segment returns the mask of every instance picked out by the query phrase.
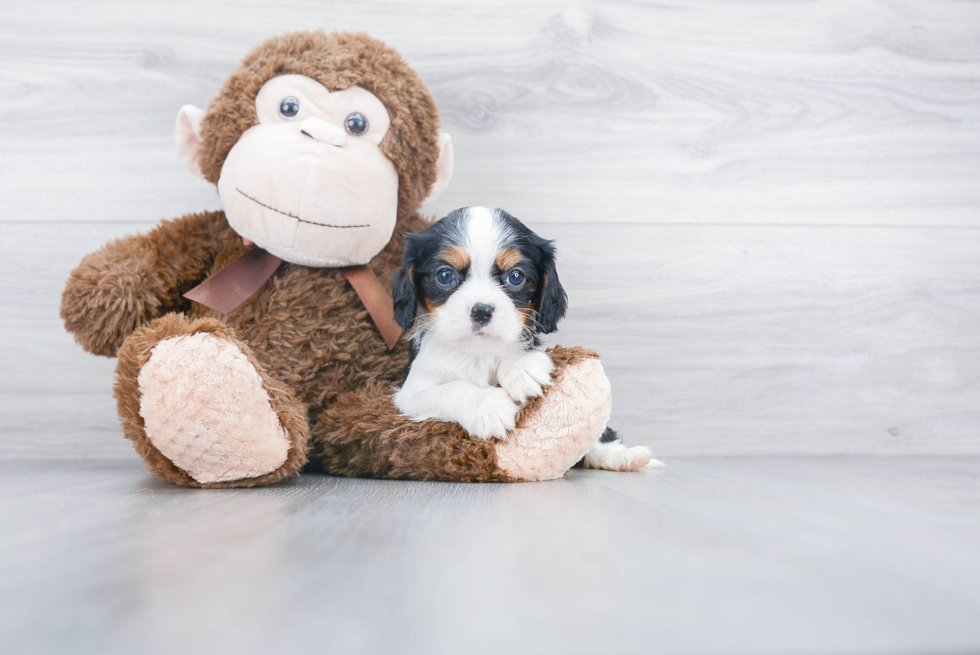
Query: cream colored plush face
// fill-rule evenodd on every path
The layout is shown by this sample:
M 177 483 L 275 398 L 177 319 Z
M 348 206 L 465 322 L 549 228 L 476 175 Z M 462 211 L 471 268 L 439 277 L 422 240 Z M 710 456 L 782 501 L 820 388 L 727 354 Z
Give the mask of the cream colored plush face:
M 334 267 L 367 264 L 388 242 L 395 226 L 398 200 L 398 174 L 379 146 L 391 123 L 387 111 L 378 98 L 359 86 L 332 93 L 316 80 L 300 75 L 285 75 L 273 78 L 262 87 L 255 100 L 259 124 L 248 129 L 230 151 L 221 172 L 217 187 L 230 225 L 240 235 L 288 262 L 315 267 Z M 345 126 L 351 114 L 360 114 L 367 122 L 367 129 L 358 136 Z M 290 97 L 299 105 L 294 117 L 295 104 L 287 102 L 287 112 L 281 112 L 282 103 Z

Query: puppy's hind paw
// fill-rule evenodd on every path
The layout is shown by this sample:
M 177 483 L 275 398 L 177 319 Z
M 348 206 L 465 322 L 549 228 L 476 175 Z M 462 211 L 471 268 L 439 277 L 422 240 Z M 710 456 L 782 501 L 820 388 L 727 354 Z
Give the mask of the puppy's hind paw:
M 663 462 L 653 458 L 651 451 L 643 446 L 639 446 L 628 448 L 619 442 L 611 443 L 597 443 L 584 458 L 584 467 L 596 469 L 627 472 L 651 469 L 666 466 Z

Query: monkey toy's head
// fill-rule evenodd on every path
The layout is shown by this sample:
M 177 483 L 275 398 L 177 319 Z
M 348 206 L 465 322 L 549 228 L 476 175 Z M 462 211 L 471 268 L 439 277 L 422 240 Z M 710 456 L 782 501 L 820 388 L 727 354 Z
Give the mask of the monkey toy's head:
M 452 147 L 448 134 L 439 133 L 436 105 L 418 76 L 395 51 L 364 34 L 299 32 L 270 39 L 248 55 L 205 111 L 189 105 L 180 110 L 176 127 L 178 152 L 187 165 L 216 185 L 230 225 L 238 234 L 286 261 L 319 268 L 366 264 L 386 246 L 397 223 L 412 215 L 426 199 L 433 199 L 448 182 L 452 172 Z

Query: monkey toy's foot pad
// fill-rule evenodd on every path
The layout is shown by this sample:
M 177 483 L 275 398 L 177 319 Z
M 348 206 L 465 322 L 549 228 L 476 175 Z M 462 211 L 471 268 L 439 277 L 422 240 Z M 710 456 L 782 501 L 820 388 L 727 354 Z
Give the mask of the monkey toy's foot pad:
M 243 352 L 234 343 L 212 334 L 200 332 L 166 339 L 154 345 L 150 358 L 139 372 L 140 410 L 148 440 L 166 457 L 201 484 L 253 478 L 274 471 L 285 463 L 290 444 L 259 374 Z
M 554 349 L 549 352 L 556 361 L 556 373 L 553 384 L 546 388 L 545 396 L 529 402 L 518 418 L 518 427 L 508 435 L 508 439 L 496 445 L 498 466 L 514 478 L 524 480 L 545 480 L 559 478 L 581 458 L 599 438 L 605 428 L 611 414 L 611 387 L 598 358 L 593 355 L 582 359 L 583 349 Z M 571 357 L 568 362 L 561 362 L 561 356 Z

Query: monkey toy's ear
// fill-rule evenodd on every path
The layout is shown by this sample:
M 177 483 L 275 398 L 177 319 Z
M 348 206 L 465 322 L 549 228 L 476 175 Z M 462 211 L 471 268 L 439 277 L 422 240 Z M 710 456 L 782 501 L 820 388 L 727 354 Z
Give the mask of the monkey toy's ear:
M 184 105 L 179 111 L 175 127 L 177 152 L 182 162 L 191 170 L 199 175 L 203 175 L 200 167 L 201 137 L 201 124 L 206 111 L 192 105 Z
M 449 183 L 452 177 L 454 154 L 450 135 L 444 132 L 440 132 L 438 137 L 439 155 L 436 166 L 437 170 L 437 176 L 425 201 L 427 203 L 436 200 L 441 193 Z

